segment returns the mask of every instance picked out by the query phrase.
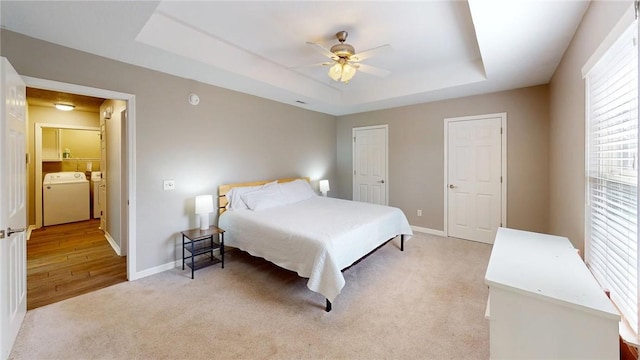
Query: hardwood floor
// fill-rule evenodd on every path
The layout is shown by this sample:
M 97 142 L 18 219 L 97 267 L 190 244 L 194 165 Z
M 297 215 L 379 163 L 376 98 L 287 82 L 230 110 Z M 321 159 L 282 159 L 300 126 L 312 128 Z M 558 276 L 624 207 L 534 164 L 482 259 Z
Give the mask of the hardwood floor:
M 30 238 L 27 242 L 27 309 L 32 309 L 126 281 L 126 257 L 118 256 L 105 238 L 98 219 L 80 222 L 43 227 L 32 232 Z

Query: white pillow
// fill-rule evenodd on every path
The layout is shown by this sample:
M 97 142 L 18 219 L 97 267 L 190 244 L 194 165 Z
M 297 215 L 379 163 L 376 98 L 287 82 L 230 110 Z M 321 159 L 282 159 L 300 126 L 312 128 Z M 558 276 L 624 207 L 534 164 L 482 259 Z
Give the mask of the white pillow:
M 264 185 L 253 186 L 237 187 L 231 189 L 226 195 L 228 201 L 227 210 L 235 210 L 248 209 L 247 205 L 242 198 L 242 195 L 248 192 L 254 191 L 258 190 L 267 185 L 277 184 L 277 180 L 272 182 Z
M 282 192 L 285 197 L 287 203 L 290 204 L 305 200 L 306 200 L 317 195 L 311 187 L 308 181 L 300 179 L 298 179 L 291 182 L 281 183 L 279 185 Z
M 269 183 L 258 190 L 247 192 L 240 196 L 250 210 L 258 211 L 284 205 L 286 205 L 286 199 L 277 183 Z

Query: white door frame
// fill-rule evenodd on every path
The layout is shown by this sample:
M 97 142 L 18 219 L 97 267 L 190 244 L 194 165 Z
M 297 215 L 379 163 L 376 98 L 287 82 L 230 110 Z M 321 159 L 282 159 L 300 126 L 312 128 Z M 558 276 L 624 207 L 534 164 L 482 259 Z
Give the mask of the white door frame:
M 126 139 L 122 139 L 126 142 L 127 160 L 127 192 L 128 204 L 124 202 L 123 207 L 128 205 L 128 209 L 121 209 L 121 211 L 125 211 L 128 215 L 127 268 L 127 279 L 131 281 L 139 278 L 136 268 L 136 160 L 136 126 L 135 95 L 126 93 L 49 80 L 30 77 L 26 76 L 21 76 L 28 87 L 71 93 L 101 98 L 122 100 L 127 102 L 128 121 L 126 125 Z
M 443 186 L 444 200 L 444 236 L 448 237 L 448 196 L 450 192 L 448 188 L 449 181 L 448 176 L 448 168 L 449 164 L 448 159 L 448 125 L 450 122 L 463 121 L 480 120 L 497 117 L 501 118 L 502 135 L 501 154 L 501 171 L 502 175 L 501 194 L 501 226 L 507 227 L 507 112 L 497 113 L 449 118 L 444 118 L 444 182 Z
M 386 205 L 390 204 L 389 203 L 389 181 L 388 170 L 389 166 L 388 158 L 389 154 L 388 137 L 388 123 L 383 125 L 378 125 L 359 127 L 352 128 L 352 146 L 352 194 L 351 199 L 353 199 L 356 186 L 355 166 L 356 162 L 356 142 L 355 144 L 356 131 L 362 130 L 383 129 L 385 130 L 385 172 L 384 177 L 385 185 L 385 197 Z
M 71 129 L 78 130 L 93 130 L 100 131 L 99 127 L 81 126 L 77 125 L 61 124 L 39 123 L 34 123 L 34 144 L 35 148 L 34 150 L 35 154 L 34 159 L 35 181 L 34 185 L 35 193 L 35 198 L 34 202 L 35 208 L 35 228 L 39 228 L 42 227 L 42 208 L 43 204 L 42 191 L 43 182 L 42 175 L 42 129 L 45 128 Z

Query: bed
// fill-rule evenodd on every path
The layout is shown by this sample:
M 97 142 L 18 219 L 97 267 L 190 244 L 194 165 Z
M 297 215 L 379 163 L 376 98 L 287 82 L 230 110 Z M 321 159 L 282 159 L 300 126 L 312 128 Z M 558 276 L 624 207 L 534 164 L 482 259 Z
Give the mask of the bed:
M 268 181 L 220 185 L 219 190 L 219 227 L 225 230 L 225 245 L 238 248 L 254 256 L 261 257 L 285 269 L 294 271 L 300 276 L 308 279 L 307 288 L 326 297 L 326 311 L 330 311 L 333 302 L 346 283 L 342 271 L 393 239 L 400 236 L 400 249 L 404 250 L 405 236 L 412 236 L 412 230 L 403 212 L 397 208 L 319 196 L 311 189 L 308 178 L 290 178 Z

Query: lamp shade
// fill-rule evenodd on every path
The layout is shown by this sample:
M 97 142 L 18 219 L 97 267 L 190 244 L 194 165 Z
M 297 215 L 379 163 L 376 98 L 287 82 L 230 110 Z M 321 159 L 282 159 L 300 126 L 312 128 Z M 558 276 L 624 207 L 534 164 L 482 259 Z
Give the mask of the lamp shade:
M 208 214 L 212 212 L 213 212 L 213 199 L 212 195 L 200 195 L 195 198 L 195 213 L 198 214 Z
M 326 195 L 326 193 L 330 190 L 329 181 L 325 179 L 326 180 L 320 180 L 319 182 L 319 186 L 320 192 Z

